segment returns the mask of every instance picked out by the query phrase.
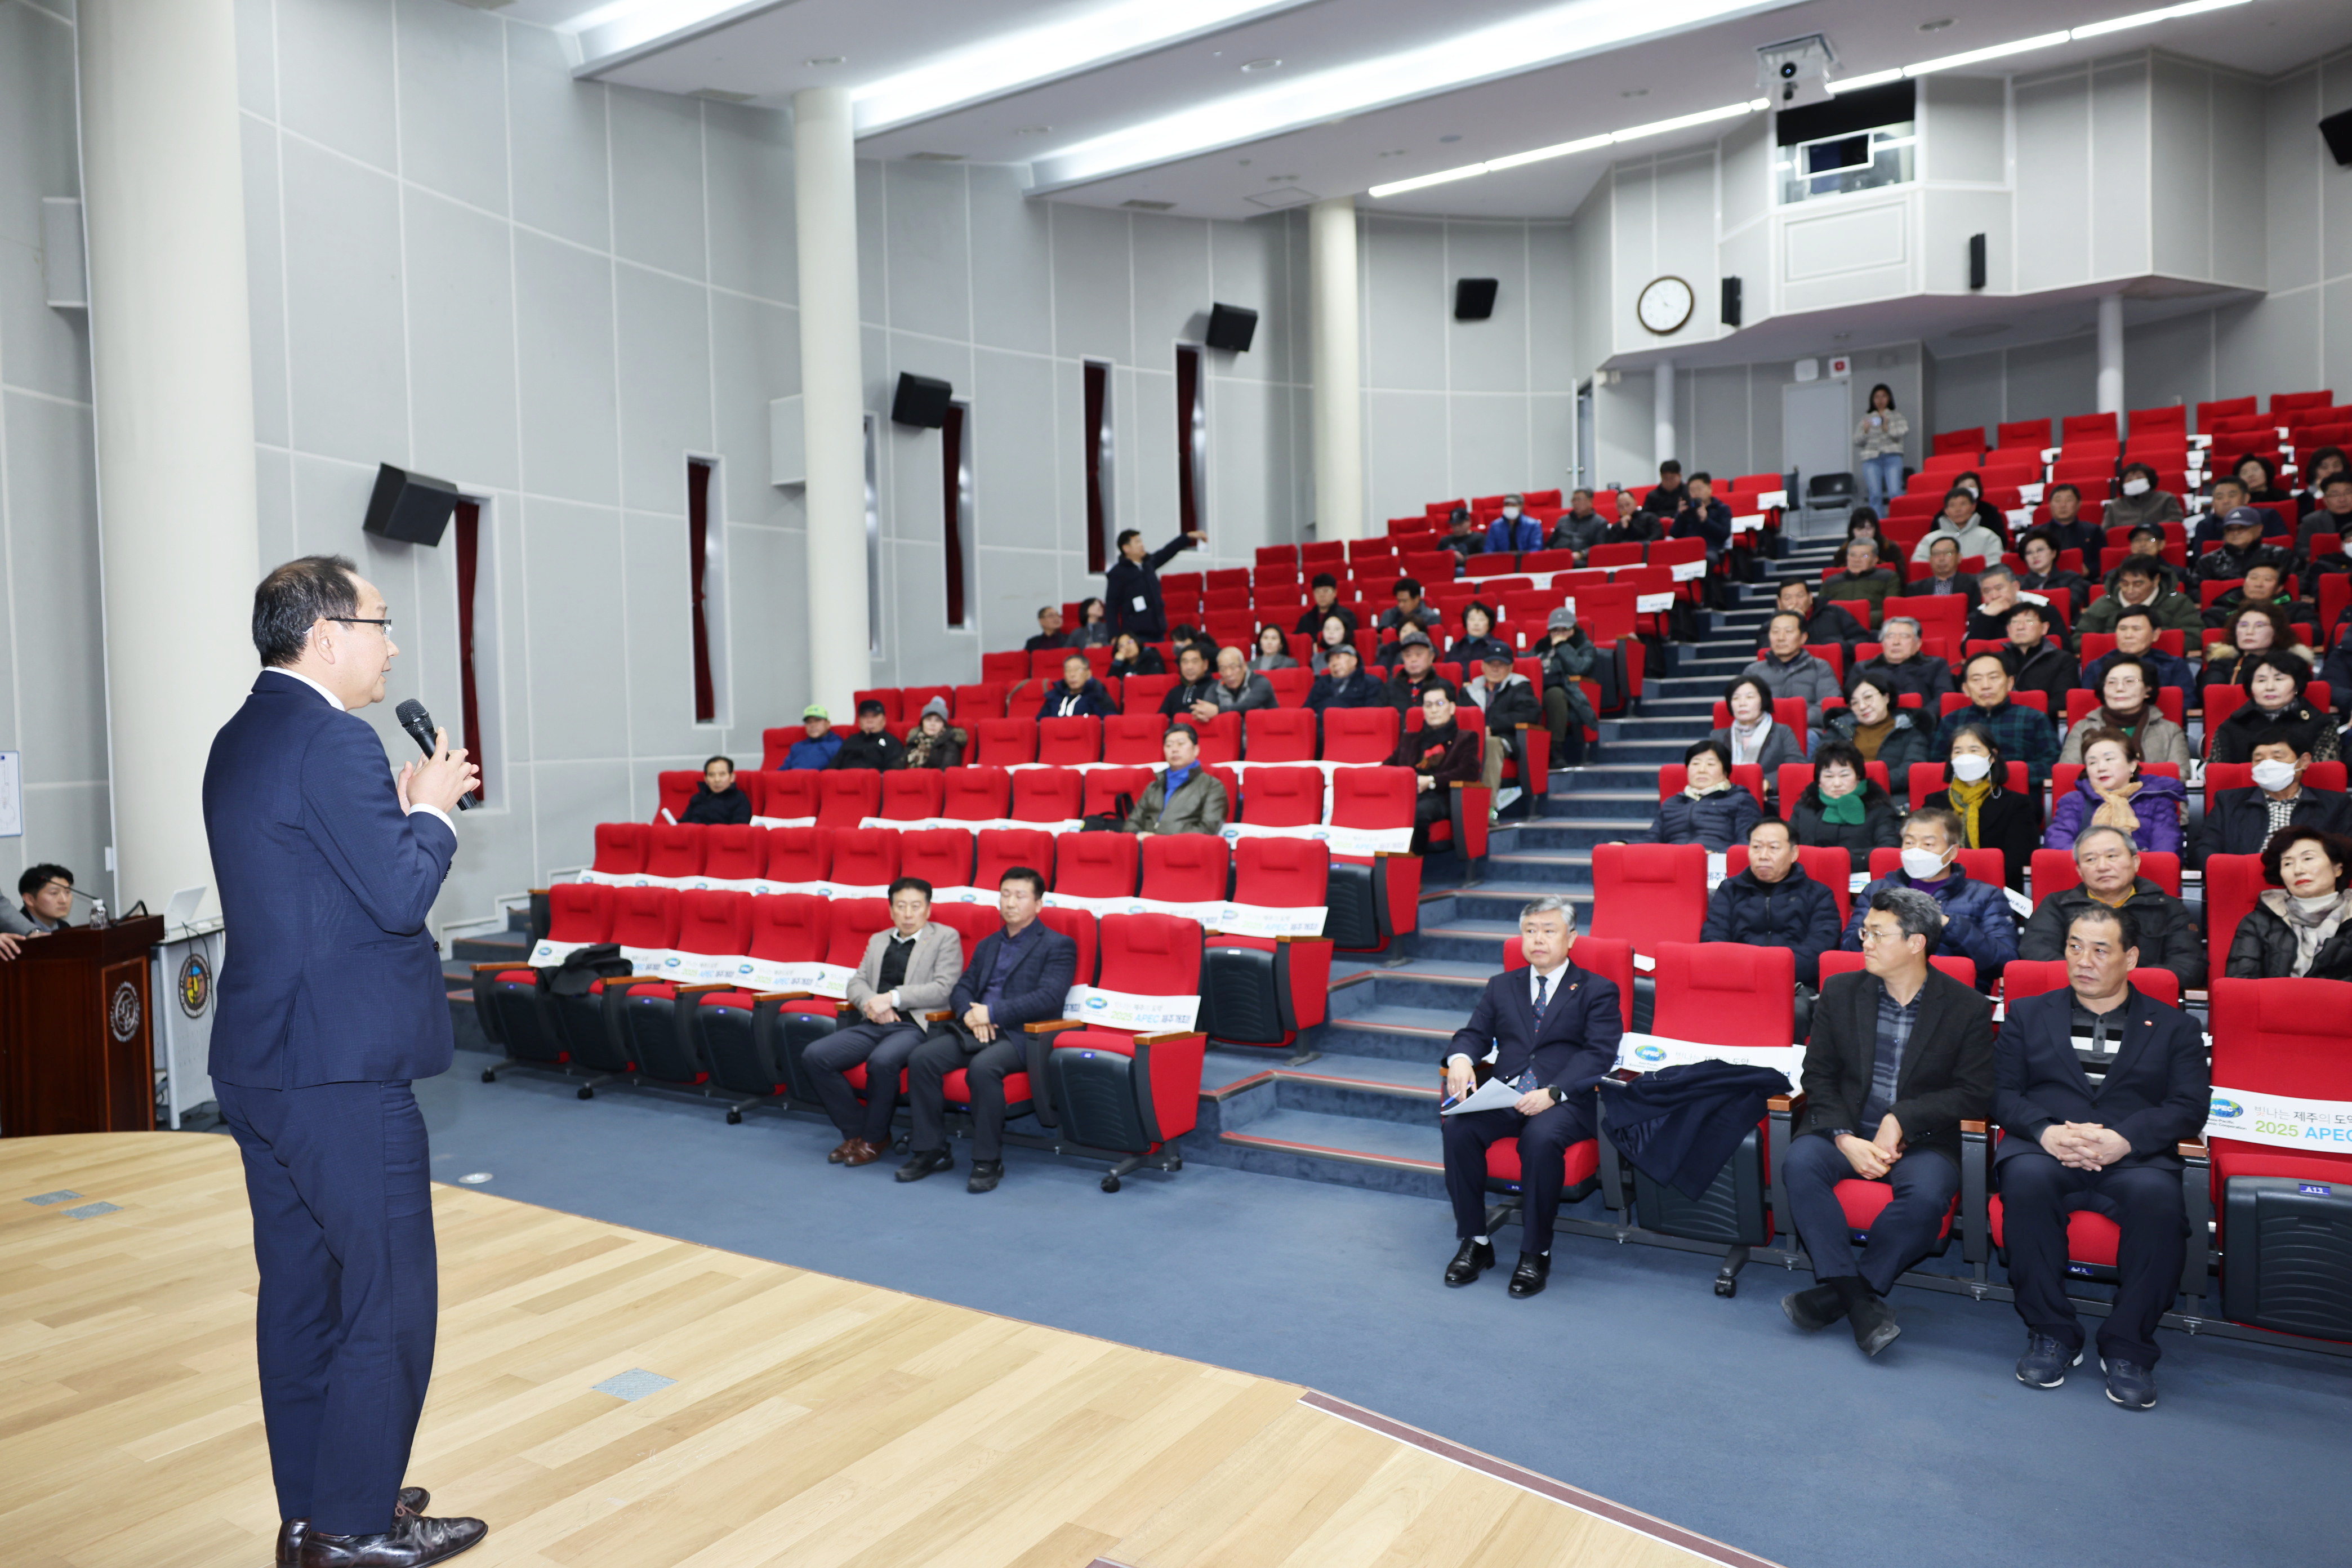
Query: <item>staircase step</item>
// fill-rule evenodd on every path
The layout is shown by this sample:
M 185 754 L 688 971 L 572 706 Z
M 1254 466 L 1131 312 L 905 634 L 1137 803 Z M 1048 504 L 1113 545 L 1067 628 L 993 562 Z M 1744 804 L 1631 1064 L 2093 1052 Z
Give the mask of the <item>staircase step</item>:
M 466 961 L 496 962 L 510 959 L 520 960 L 527 955 L 531 946 L 527 931 L 511 929 L 460 938 L 452 942 L 453 957 Z

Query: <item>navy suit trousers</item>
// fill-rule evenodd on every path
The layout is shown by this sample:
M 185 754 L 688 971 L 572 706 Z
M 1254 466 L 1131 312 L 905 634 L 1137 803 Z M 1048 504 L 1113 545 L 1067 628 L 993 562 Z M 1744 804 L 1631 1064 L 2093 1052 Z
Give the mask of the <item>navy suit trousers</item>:
M 280 1515 L 331 1534 L 388 1531 L 430 1376 L 436 1327 L 437 1279 L 425 1127 L 408 1082 L 337 1082 L 289 1089 L 254 1089 L 215 1080 L 217 1103 L 243 1153 L 260 1281 L 257 1319 L 259 1384 Z
M 2096 1335 L 2099 1354 L 2153 1367 L 2161 1355 L 2153 1337 L 2160 1318 L 2180 1288 L 2187 1242 L 2186 1204 L 2179 1173 L 2147 1165 L 2095 1172 L 2068 1168 L 2045 1152 L 2031 1150 L 2000 1162 L 1999 1173 L 2004 1220 L 2003 1237 L 2016 1308 L 2028 1328 L 2079 1349 L 2084 1337 L 2075 1309 L 2066 1295 L 2067 1217 L 2070 1211 L 2087 1208 L 2116 1222 L 2121 1232 L 2116 1257 L 2118 1292 Z
M 845 1139 L 860 1138 L 882 1149 L 889 1146 L 891 1123 L 898 1100 L 898 1079 L 924 1036 L 924 1026 L 908 1020 L 887 1026 L 862 1020 L 818 1039 L 808 1047 L 802 1059 L 831 1118 Z M 863 1060 L 867 1068 L 867 1097 L 862 1106 L 845 1076 L 848 1069 Z
M 1458 1237 L 1464 1240 L 1486 1232 L 1486 1147 L 1505 1138 L 1516 1138 L 1521 1160 L 1522 1252 L 1537 1254 L 1549 1251 L 1564 1183 L 1564 1156 L 1570 1145 L 1593 1136 L 1591 1095 L 1588 1091 L 1530 1118 L 1507 1108 L 1445 1116 L 1441 1119 L 1446 1189 L 1454 1212 Z
M 1945 1214 L 1959 1186 L 1959 1170 L 1950 1159 L 1932 1150 L 1915 1149 L 1897 1160 L 1885 1179 L 1895 1194 L 1871 1226 L 1865 1245 L 1857 1255 L 1835 1187 L 1840 1181 L 1859 1179 L 1851 1163 L 1828 1136 L 1808 1135 L 1793 1139 L 1785 1156 L 1783 1171 L 1793 1222 L 1819 1280 L 1858 1274 L 1873 1291 L 1884 1297 L 1899 1275 L 1927 1255 L 1936 1245 Z

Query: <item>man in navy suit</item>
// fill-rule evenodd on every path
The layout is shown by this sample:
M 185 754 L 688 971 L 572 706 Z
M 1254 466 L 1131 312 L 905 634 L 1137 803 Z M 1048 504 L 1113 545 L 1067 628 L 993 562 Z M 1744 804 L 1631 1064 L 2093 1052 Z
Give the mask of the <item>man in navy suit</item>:
M 1073 939 L 1038 921 L 1046 882 L 1035 869 L 1019 866 L 1007 870 L 1000 880 L 1000 910 L 1004 927 L 980 942 L 948 1002 L 949 1015 L 908 1060 L 908 1090 L 913 1120 L 910 1157 L 896 1174 L 898 1181 L 911 1182 L 953 1167 L 944 1124 L 944 1078 L 958 1068 L 965 1068 L 973 1121 L 973 1163 L 967 1191 L 982 1194 L 994 1189 L 1003 1177 L 1003 1128 L 1006 1118 L 1005 1079 L 1029 1069 L 1022 1025 L 1061 1018 L 1066 997 L 1076 975 L 1077 948 Z M 1033 1080 L 1033 1094 L 1043 1094 L 1043 1085 Z
M 449 1067 L 454 1043 L 436 946 L 425 923 L 457 846 L 450 814 L 478 772 L 441 737 L 430 760 L 410 760 L 394 778 L 376 731 L 351 710 L 381 700 L 395 648 L 385 599 L 344 557 L 306 557 L 275 569 L 257 589 L 251 627 L 264 668 L 246 702 L 216 736 L 204 779 L 203 809 L 232 952 L 221 972 L 209 1063 L 219 1107 L 244 1155 L 260 1284 L 256 1329 L 260 1392 L 282 1521 L 277 1560 L 304 1568 L 416 1568 L 464 1551 L 487 1531 L 478 1519 L 421 1517 L 427 1495 L 401 1485 L 430 1375 L 438 1297 L 425 1131 L 409 1084 Z
M 1517 1138 L 1523 1174 L 1522 1250 L 1507 1288 L 1513 1297 L 1531 1297 L 1544 1289 L 1568 1148 L 1594 1135 L 1593 1089 L 1569 1086 L 1606 1074 L 1614 1065 L 1623 1027 L 1619 992 L 1613 982 L 1577 967 L 1570 959 L 1575 937 L 1574 909 L 1565 899 L 1547 896 L 1529 902 L 1521 911 L 1520 936 L 1528 968 L 1492 976 L 1468 1022 L 1453 1036 L 1444 1063 L 1448 1100 L 1458 1100 L 1473 1091 L 1475 1061 L 1491 1058 L 1493 1076 L 1522 1090 L 1514 1106 L 1442 1116 L 1445 1181 L 1462 1245 L 1444 1275 L 1447 1286 L 1465 1286 L 1496 1262 L 1486 1218 L 1486 1149 L 1499 1139 Z
M 2068 1212 L 2086 1208 L 2118 1224 L 2117 1293 L 2096 1338 L 2108 1398 L 2128 1410 L 2154 1405 L 2155 1329 L 2182 1279 L 2188 1226 L 2178 1142 L 2197 1135 L 2208 1114 L 2211 1077 L 2200 1029 L 2187 1016 L 2132 987 L 2128 977 L 2140 960 L 2134 909 L 2092 903 L 2074 916 L 2065 942 L 2070 987 L 2011 1003 L 1998 1039 L 1995 1115 L 2004 1133 L 1994 1157 L 2014 1301 L 2030 1336 L 2015 1375 L 2032 1387 L 2055 1388 L 2082 1356 L 2084 1334 L 2066 1289 Z

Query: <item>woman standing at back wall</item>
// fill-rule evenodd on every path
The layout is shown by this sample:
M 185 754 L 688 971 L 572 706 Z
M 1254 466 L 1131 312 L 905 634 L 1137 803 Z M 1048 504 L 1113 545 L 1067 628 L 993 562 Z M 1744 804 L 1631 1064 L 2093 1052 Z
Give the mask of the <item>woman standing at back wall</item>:
M 1909 430 L 1906 417 L 1896 411 L 1891 388 L 1885 384 L 1874 384 L 1869 395 L 1870 408 L 1857 425 L 1854 439 L 1859 452 L 1870 506 L 1883 517 L 1890 498 L 1901 492 L 1904 480 L 1904 441 Z

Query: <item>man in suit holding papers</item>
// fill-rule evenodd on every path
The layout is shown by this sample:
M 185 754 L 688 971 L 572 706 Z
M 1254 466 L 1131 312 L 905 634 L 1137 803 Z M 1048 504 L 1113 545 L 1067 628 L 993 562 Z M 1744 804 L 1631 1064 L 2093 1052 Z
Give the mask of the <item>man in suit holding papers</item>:
M 1623 1022 L 1615 983 L 1575 966 L 1570 956 L 1575 938 L 1575 912 L 1567 900 L 1547 896 L 1529 902 L 1522 910 L 1519 933 L 1529 968 L 1492 976 L 1468 1022 L 1452 1037 L 1444 1064 L 1448 1105 L 1471 1096 L 1481 1059 L 1491 1059 L 1491 1079 L 1518 1091 L 1515 1101 L 1489 1109 L 1466 1110 L 1442 1116 L 1445 1181 L 1462 1245 L 1444 1275 L 1447 1286 L 1465 1286 L 1496 1262 L 1486 1217 L 1486 1150 L 1501 1138 L 1517 1138 L 1522 1161 L 1522 1251 L 1507 1288 L 1514 1297 L 1531 1297 L 1545 1288 L 1568 1149 L 1594 1135 L 1594 1091 L 1568 1087 L 1606 1074 L 1615 1063 Z

